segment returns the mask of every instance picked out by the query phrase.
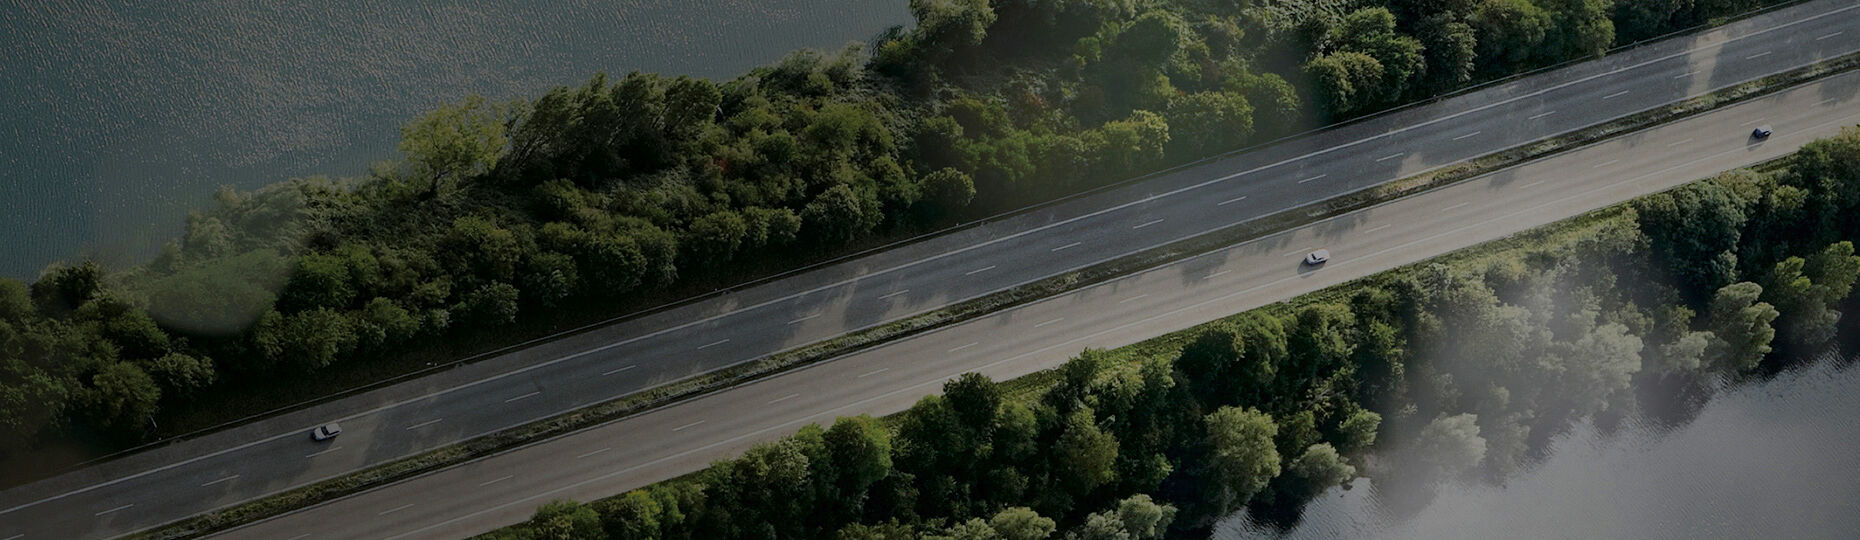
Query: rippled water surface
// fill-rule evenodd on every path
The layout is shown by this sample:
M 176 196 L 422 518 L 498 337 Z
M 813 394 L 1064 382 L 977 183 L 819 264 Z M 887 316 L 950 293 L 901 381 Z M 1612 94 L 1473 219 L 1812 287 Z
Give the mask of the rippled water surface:
M 175 235 L 185 210 L 203 205 L 218 185 L 253 187 L 291 176 L 358 174 L 372 161 L 392 157 L 398 125 L 421 110 L 474 93 L 497 99 L 535 95 L 557 84 L 576 84 L 602 69 L 616 74 L 634 70 L 728 78 L 798 48 L 834 49 L 910 21 L 905 0 L 649 0 L 526 2 L 471 0 L 430 3 L 373 1 L 107 2 L 7 2 L 0 6 L 0 134 L 0 276 L 31 277 L 48 261 L 79 255 L 124 262 Z
M 1558 440 L 1544 463 L 1507 481 L 1503 486 L 1449 487 L 1412 515 L 1396 516 L 1373 487 L 1332 491 L 1306 507 L 1302 522 L 1286 538 L 1860 538 L 1860 367 L 1829 358 L 1765 382 L 1738 387 L 1709 401 L 1694 420 L 1671 430 L 1639 425 L 1605 436 L 1586 426 Z M 1215 538 L 1272 538 L 1280 535 L 1234 516 L 1217 528 Z

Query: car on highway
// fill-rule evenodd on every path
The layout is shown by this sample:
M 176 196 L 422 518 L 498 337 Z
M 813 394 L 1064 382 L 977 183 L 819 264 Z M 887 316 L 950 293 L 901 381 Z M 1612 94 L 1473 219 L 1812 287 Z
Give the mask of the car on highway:
M 1325 249 L 1318 249 L 1309 253 L 1304 259 L 1304 264 L 1314 266 L 1320 265 L 1326 262 L 1330 259 L 1330 253 Z
M 1765 124 L 1767 125 L 1762 125 L 1755 128 L 1752 133 L 1752 137 L 1758 139 L 1764 139 L 1769 137 L 1773 133 L 1772 126 Z
M 335 438 L 343 432 L 338 423 L 330 423 L 314 428 L 311 434 L 314 441 L 324 441 Z

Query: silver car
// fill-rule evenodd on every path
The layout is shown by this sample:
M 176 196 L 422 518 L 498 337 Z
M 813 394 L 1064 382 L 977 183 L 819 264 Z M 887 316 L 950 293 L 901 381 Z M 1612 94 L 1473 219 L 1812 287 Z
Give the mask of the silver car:
M 1309 253 L 1304 259 L 1305 264 L 1314 266 L 1323 264 L 1330 259 L 1330 253 L 1325 249 L 1318 249 Z
M 329 423 L 313 429 L 312 436 L 315 441 L 323 441 L 335 438 L 341 434 L 342 430 L 338 423 Z

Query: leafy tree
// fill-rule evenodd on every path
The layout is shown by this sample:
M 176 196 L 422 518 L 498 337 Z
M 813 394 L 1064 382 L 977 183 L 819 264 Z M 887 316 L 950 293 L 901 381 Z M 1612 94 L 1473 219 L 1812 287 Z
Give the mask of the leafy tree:
M 967 206 L 975 198 L 976 190 L 973 179 L 968 175 L 952 168 L 945 167 L 926 175 L 921 182 L 925 200 L 944 210 L 953 210 Z
M 1093 418 L 1093 412 L 1087 408 L 1082 408 L 1065 417 L 1062 433 L 1053 448 L 1054 469 L 1067 492 L 1076 495 L 1082 495 L 1114 479 L 1119 446 L 1115 437 L 1101 430 Z
M 1205 155 L 1231 149 L 1250 136 L 1253 130 L 1253 107 L 1242 94 L 1228 92 L 1208 91 L 1183 95 L 1170 102 L 1167 120 L 1172 129 L 1171 139 L 1173 155 L 1185 157 Z
M 422 115 L 403 127 L 399 149 L 416 169 L 415 173 L 429 181 L 428 195 L 436 195 L 446 183 L 485 173 L 495 166 L 506 147 L 505 123 L 506 115 L 500 108 L 486 104 L 480 96 L 471 96 L 459 103 L 442 105 Z
M 1427 66 L 1422 43 L 1415 38 L 1397 33 L 1394 15 L 1384 8 L 1365 8 L 1350 13 L 1336 26 L 1332 28 L 1327 38 L 1340 50 L 1359 52 L 1372 57 L 1379 69 L 1375 84 L 1358 86 L 1354 89 L 1359 93 L 1357 105 L 1390 103 L 1404 95 L 1408 89 L 1425 71 Z
M 1052 535 L 1056 528 L 1055 520 L 1041 516 L 1030 508 L 1022 507 L 1008 507 L 995 514 L 988 522 L 990 527 L 1004 540 L 1042 540 Z
M 1755 283 L 1741 282 L 1720 288 L 1711 302 L 1708 314 L 1709 323 L 1714 338 L 1706 354 L 1716 370 L 1739 372 L 1754 368 L 1771 349 L 1770 344 L 1776 333 L 1771 324 L 1780 314 L 1771 304 L 1759 301 L 1764 289 Z
M 27 285 L 21 281 L 9 278 L 0 278 L 0 321 L 21 322 L 38 316 L 37 308 L 33 305 L 31 295 Z
M 525 299 L 546 306 L 556 306 L 578 291 L 581 285 L 579 272 L 574 259 L 569 255 L 553 252 L 542 252 L 531 256 L 526 259 L 519 277 Z
M 689 258 L 700 268 L 721 268 L 741 250 L 748 232 L 748 227 L 742 216 L 736 212 L 724 211 L 710 214 L 697 219 L 691 224 L 681 245 Z
M 176 352 L 164 355 L 145 364 L 145 371 L 158 385 L 164 396 L 190 396 L 214 384 L 218 377 L 212 360 Z
M 831 187 L 806 205 L 802 213 L 803 231 L 807 236 L 824 245 L 831 246 L 843 244 L 870 230 L 877 223 L 877 218 L 869 208 L 876 204 L 870 204 L 846 185 L 840 184 Z
M 893 464 L 890 435 L 876 420 L 866 416 L 839 418 L 823 436 L 829 467 L 839 479 L 840 504 L 855 508 L 867 488 L 891 473 Z
M 1615 40 L 1615 27 L 1611 16 L 1614 0 L 1533 0 L 1550 14 L 1554 29 L 1546 34 L 1542 51 L 1548 55 L 1543 63 L 1551 63 L 1570 59 L 1601 56 Z
M 1486 440 L 1481 437 L 1476 415 L 1471 414 L 1438 417 L 1423 427 L 1416 437 L 1414 450 L 1420 461 L 1431 471 L 1442 474 L 1455 474 L 1478 465 L 1485 457 L 1487 449 Z
M 1807 263 L 1798 257 L 1790 257 L 1777 264 L 1769 278 L 1769 287 L 1763 288 L 1763 297 L 1773 304 L 1782 317 L 1780 324 L 1792 341 L 1807 346 L 1818 346 L 1834 338 L 1834 326 L 1840 324 L 1841 312 L 1834 310 L 1831 291 L 1801 273 Z
M 253 338 L 258 349 L 262 351 L 271 363 L 300 372 L 308 372 L 327 366 L 352 351 L 358 340 L 348 319 L 338 312 L 326 307 L 287 315 L 269 312 L 260 319 L 254 331 Z
M 1313 82 L 1318 102 L 1325 106 L 1325 110 L 1334 116 L 1346 116 L 1366 107 L 1375 100 L 1383 84 L 1384 68 L 1375 58 L 1363 53 L 1352 51 L 1341 51 L 1314 58 L 1304 66 L 1304 73 Z
M 491 327 L 515 323 L 519 309 L 519 291 L 513 286 L 506 283 L 494 282 L 480 287 L 467 294 L 452 311 L 467 320 L 482 327 Z
M 1683 292 L 1702 297 L 1704 291 L 1714 291 L 1730 283 L 1736 273 L 1735 252 L 1747 217 L 1737 197 L 1718 181 L 1697 182 L 1675 190 L 1647 197 L 1635 204 L 1641 229 L 1647 236 L 1655 252 L 1656 260 L 1666 268 Z
M 157 409 L 161 396 L 161 389 L 149 375 L 134 364 L 126 362 L 116 362 L 105 366 L 91 378 L 91 407 L 100 424 L 119 429 L 137 427 L 147 422 Z
M 524 250 L 517 236 L 513 231 L 499 227 L 491 221 L 477 216 L 456 218 L 441 245 L 453 274 L 459 276 L 474 276 L 487 280 L 512 280 Z
M 1273 442 L 1278 430 L 1270 415 L 1251 408 L 1222 407 L 1206 417 L 1208 442 L 1211 447 L 1210 463 L 1221 490 L 1221 499 L 1227 502 L 1215 506 L 1224 509 L 1231 508 L 1248 500 L 1266 486 L 1270 480 L 1280 473 L 1280 457 Z
M 1235 403 L 1260 404 L 1268 400 L 1266 393 L 1287 357 L 1287 339 L 1281 320 L 1267 315 L 1248 312 L 1231 324 L 1218 325 L 1206 331 L 1185 347 L 1175 363 L 1187 387 L 1204 406 L 1211 407 Z
M 55 265 L 47 269 L 31 286 L 31 296 L 43 312 L 56 316 L 61 316 L 75 310 L 98 295 L 102 290 L 103 270 L 95 262 L 87 260 L 79 264 L 69 266 Z
M 1152 112 L 1140 110 L 1134 112 L 1126 119 L 1106 123 L 1098 129 L 1087 134 L 1087 144 L 1093 154 L 1101 156 L 1103 165 L 1115 174 L 1131 173 L 1147 169 L 1163 159 L 1165 146 L 1171 139 L 1169 131 L 1170 127 L 1164 118 Z
M 663 122 L 670 135 L 675 139 L 686 140 L 693 138 L 706 127 L 710 125 L 721 104 L 722 94 L 717 85 L 706 79 L 681 76 L 672 80 L 663 90 L 664 113 Z
M 1296 491 L 1302 497 L 1314 496 L 1329 488 L 1340 484 L 1355 476 L 1356 470 L 1344 460 L 1329 443 L 1319 443 L 1307 447 L 1301 455 L 1287 466 L 1287 472 L 1290 477 L 1296 479 Z
M 1471 82 L 1479 58 L 1477 31 L 1469 24 L 1450 14 L 1435 14 L 1419 21 L 1415 37 L 1423 44 L 1423 52 L 1426 59 L 1426 85 L 1422 88 L 1430 93 L 1448 91 L 1465 85 Z
M 919 42 L 931 55 L 932 61 L 937 61 L 956 51 L 979 45 L 987 35 L 987 29 L 996 19 L 995 11 L 986 0 L 910 0 L 909 7 L 917 23 Z
M 78 320 L 94 323 L 100 336 L 115 344 L 123 357 L 135 359 L 146 359 L 158 357 L 170 351 L 171 343 L 169 337 L 145 311 L 114 296 L 106 294 L 93 300 L 77 310 L 73 317 Z
M 329 254 L 312 253 L 298 258 L 283 289 L 279 294 L 278 309 L 288 313 L 321 308 L 344 309 L 353 301 L 357 293 L 356 288 L 353 284 L 349 267 L 341 257 Z
M 1830 245 L 1822 251 L 1808 259 L 1803 270 L 1817 286 L 1822 287 L 1829 303 L 1837 303 L 1851 296 L 1856 280 L 1860 280 L 1860 256 L 1856 256 L 1853 244 L 1849 241 L 1842 241 Z
M 1339 443 L 1345 452 L 1364 450 L 1372 446 L 1377 439 L 1377 431 L 1381 421 L 1381 415 L 1368 410 L 1357 410 L 1348 416 L 1342 421 L 1339 429 L 1340 435 Z
M 544 505 L 537 510 L 528 523 L 535 538 L 550 540 L 605 540 L 608 536 L 602 528 L 600 516 L 591 508 L 573 501 L 557 500 Z
M 1553 24 L 1549 14 L 1528 0 L 1483 0 L 1467 17 L 1467 23 L 1475 30 L 1477 57 L 1483 62 L 1486 71 L 1493 74 L 1507 72 L 1523 67 L 1546 38 Z
M 643 490 L 633 490 L 620 497 L 598 501 L 593 505 L 600 516 L 603 529 L 608 537 L 635 540 L 657 540 L 664 537 L 662 532 L 660 518 L 664 510 L 656 499 Z

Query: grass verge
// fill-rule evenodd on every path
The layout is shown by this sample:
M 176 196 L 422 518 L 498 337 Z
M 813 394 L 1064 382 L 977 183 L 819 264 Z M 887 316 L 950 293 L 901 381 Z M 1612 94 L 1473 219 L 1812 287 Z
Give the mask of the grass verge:
M 707 393 L 963 321 L 1312 222 L 1458 182 L 1592 143 L 1610 136 L 1703 113 L 1860 68 L 1860 53 L 1836 58 L 1536 142 L 1263 217 L 1210 233 L 980 297 L 975 299 L 742 364 L 706 373 L 522 426 L 189 518 L 129 536 L 140 539 L 192 538 L 221 531 L 415 476 L 628 417 Z M 1592 221 L 1618 205 L 1528 233 L 1439 257 L 1459 260 L 1518 246 L 1522 242 Z M 1119 349 L 1119 354 L 1146 355 L 1181 345 L 1193 327 Z M 1050 374 L 1044 372 L 1008 382 L 1011 395 L 1033 395 L 1050 383 Z M 1348 283 L 1306 296 L 1318 300 Z

